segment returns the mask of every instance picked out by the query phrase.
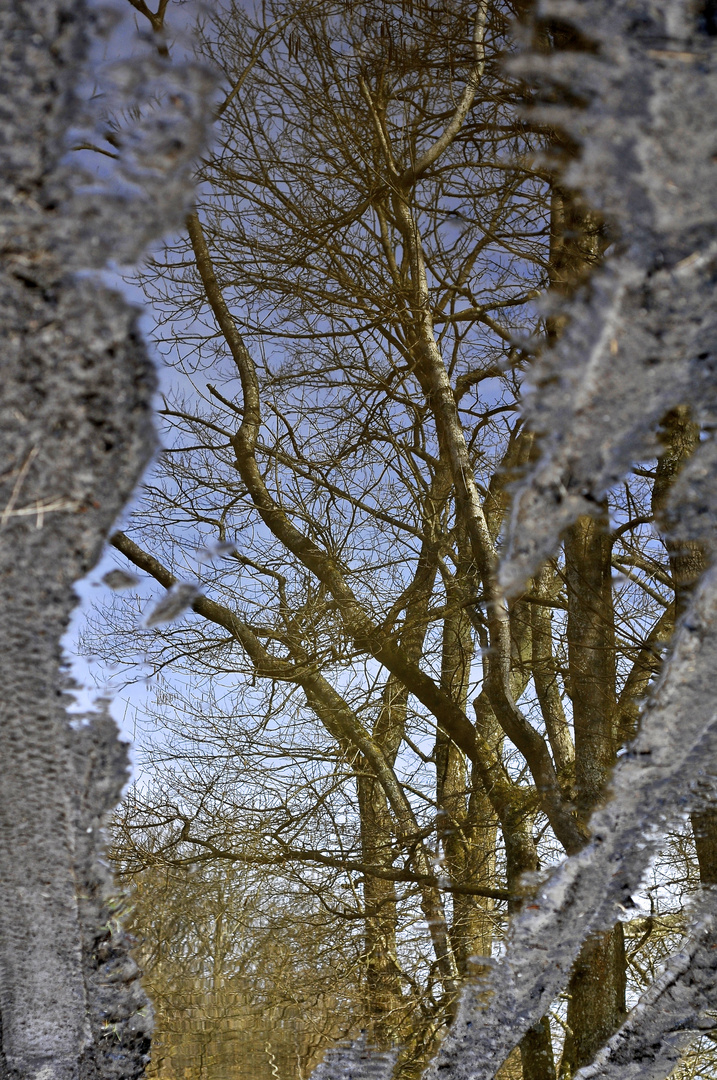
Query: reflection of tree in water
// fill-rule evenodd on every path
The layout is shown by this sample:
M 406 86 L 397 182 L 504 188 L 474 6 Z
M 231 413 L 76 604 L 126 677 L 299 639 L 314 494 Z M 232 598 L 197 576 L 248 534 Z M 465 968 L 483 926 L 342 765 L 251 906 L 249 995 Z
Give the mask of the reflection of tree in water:
M 217 110 L 216 143 L 200 165 L 200 198 L 180 238 L 142 272 L 163 320 L 157 334 L 184 377 L 207 390 L 174 395 L 163 410 L 169 445 L 125 534 L 112 540 L 126 560 L 166 590 L 141 631 L 150 663 L 168 680 L 146 741 L 147 772 L 116 819 L 115 856 L 123 879 L 135 883 L 134 925 L 159 1015 L 156 1075 L 306 1074 L 327 1045 L 354 1038 L 319 1067 L 324 1074 L 526 1078 L 667 1076 L 697 1031 L 711 1030 L 714 1004 L 715 817 L 712 809 L 714 578 L 713 160 L 702 129 L 706 107 L 714 103 L 710 12 L 670 4 L 663 14 L 591 0 L 588 17 L 555 3 L 534 24 L 519 10 L 529 46 L 504 65 L 511 16 L 504 6 L 285 5 L 221 9 L 205 19 L 198 47 L 224 73 L 227 94 Z M 18 749 L 36 737 L 10 710 L 6 790 L 17 804 L 42 787 L 43 814 L 16 813 L 34 824 L 25 865 L 7 865 L 6 910 L 22 911 L 56 974 L 67 967 L 67 990 L 40 996 L 21 937 L 7 921 L 4 960 L 29 977 L 2 1003 L 4 1057 L 18 1072 L 31 1074 L 38 1059 L 71 1071 L 82 1031 L 93 1024 L 95 1043 L 141 1053 L 147 1027 L 115 914 L 103 908 L 101 883 L 79 929 L 68 862 L 59 853 L 76 847 L 91 868 L 93 824 L 65 835 L 55 765 L 25 775 Z M 86 135 L 86 147 L 100 148 L 124 182 L 167 196 L 169 221 L 181 202 L 190 153 L 202 131 L 200 98 L 162 82 L 172 42 L 161 36 L 164 8 L 150 19 L 160 55 L 117 75 L 122 114 L 133 122 Z M 32 609 L 29 566 L 55 581 L 62 552 L 82 543 L 63 530 L 80 498 L 90 514 L 99 504 L 71 443 L 51 443 L 53 462 L 13 433 L 3 521 L 25 583 L 14 592 Z M 68 327 L 80 293 L 62 308 L 67 267 L 102 264 L 109 220 L 126 213 L 128 238 L 116 238 L 125 258 L 167 223 L 146 221 L 146 210 L 107 197 L 96 202 L 99 257 L 39 218 L 41 243 L 60 253 L 43 271 L 10 259 L 9 307 L 31 336 L 60 302 Z M 13 890 L 46 859 L 67 902 L 60 919 L 67 941 L 83 934 L 92 973 L 59 958 L 39 882 L 19 909 Z M 140 634 L 130 613 L 137 599 L 119 592 L 102 627 L 106 659 L 131 660 Z M 139 361 L 125 349 L 131 330 L 109 294 L 81 293 L 85 310 L 120 327 L 114 369 L 103 353 L 97 369 L 122 378 Z M 115 410 L 140 399 L 117 389 L 81 399 L 109 454 Z M 87 520 L 85 553 L 63 572 L 69 582 L 118 508 Z M 40 756 L 68 758 L 61 719 L 45 737 Z M 49 381 L 59 340 L 25 355 Z M 679 1065 L 684 1076 L 704 1073 L 708 1038 Z M 76 738 L 88 759 L 108 753 L 99 735 Z M 57 515 L 57 551 L 44 540 L 51 509 Z M 108 1011 L 105 982 L 128 986 Z M 557 304 L 537 309 L 537 293 L 549 285 Z M 67 457 L 70 487 L 49 466 Z M 400 1045 L 395 1066 L 377 1054 Z M 57 1054 L 47 1030 L 64 1032 Z M 509 517 L 509 484 L 520 478 Z
M 402 1044 L 396 1075 L 419 1075 L 449 1026 L 434 1069 L 459 1071 L 469 1044 L 475 1075 L 492 1076 L 518 1042 L 523 1077 L 570 1077 L 621 1027 L 615 1061 L 646 1057 L 626 1008 L 649 980 L 627 911 L 670 818 L 669 807 L 709 749 L 701 684 L 682 681 L 702 626 L 709 651 L 710 596 L 696 595 L 689 638 L 675 643 L 671 662 L 689 718 L 675 734 L 670 675 L 643 723 L 638 752 L 626 754 L 596 826 L 602 838 L 586 847 L 590 815 L 603 804 L 619 746 L 638 731 L 641 701 L 659 672 L 662 653 L 708 555 L 701 534 L 678 535 L 676 500 L 698 521 L 685 480 L 704 418 L 685 406 L 697 395 L 705 410 L 710 389 L 685 348 L 684 305 L 691 304 L 691 351 L 704 351 L 699 259 L 684 250 L 690 213 L 682 203 L 668 271 L 659 182 L 614 244 L 626 191 L 645 181 L 624 168 L 610 116 L 629 122 L 639 105 L 611 82 L 575 122 L 586 145 L 580 183 L 609 226 L 570 194 L 579 168 L 570 138 L 548 136 L 555 116 L 570 135 L 562 74 L 597 85 L 607 67 L 593 43 L 602 34 L 599 18 L 582 32 L 555 16 L 533 26 L 533 52 L 510 69 L 543 82 L 529 125 L 515 112 L 524 92 L 496 63 L 507 29 L 498 10 L 450 11 L 450 38 L 432 9 L 406 6 L 390 26 L 381 4 L 332 14 L 277 6 L 272 32 L 239 11 L 218 14 L 201 45 L 242 88 L 220 108 L 219 150 L 201 169 L 205 187 L 188 236 L 145 273 L 145 286 L 175 330 L 171 341 L 187 366 L 213 368 L 204 399 L 178 398 L 165 412 L 176 442 L 131 535 L 114 537 L 117 549 L 167 588 L 188 544 L 238 543 L 214 568 L 193 611 L 202 618 L 157 636 L 149 646 L 156 663 L 191 667 L 197 689 L 187 686 L 180 712 L 202 728 L 200 756 L 214 779 L 175 779 L 166 818 L 181 826 L 181 852 L 290 872 L 364 932 L 364 953 L 348 1011 L 376 1043 Z M 630 65 L 665 63 L 649 21 L 625 30 Z M 199 710 L 195 696 L 218 671 L 250 675 L 253 685 Z M 160 721 L 178 761 L 197 754 L 183 719 Z M 573 302 L 571 323 L 555 307 L 538 320 L 531 301 L 544 285 Z M 527 418 L 544 437 L 539 445 L 516 418 L 515 403 L 527 367 L 536 390 L 527 400 Z M 696 839 L 702 881 L 711 881 L 710 811 Z M 530 469 L 508 530 L 506 483 Z M 243 779 L 215 755 L 231 745 L 243 754 Z M 263 759 L 268 749 L 293 765 L 269 780 Z M 171 552 L 157 527 L 168 506 L 176 521 Z M 505 912 L 518 914 L 503 959 L 489 961 L 505 936 Z M 532 332 L 553 345 L 533 360 L 526 339 Z M 470 974 L 478 977 L 454 1019 L 457 991 Z M 551 143 L 552 166 L 535 165 L 535 150 Z M 564 852 L 572 857 L 550 882 L 545 870 Z M 646 137 L 664 145 L 662 129 L 641 121 Z M 668 110 L 675 90 L 666 76 L 660 92 Z M 669 908 L 669 891 L 657 889 L 650 902 Z M 119 609 L 113 649 L 127 636 Z M 651 944 L 680 933 L 663 925 Z M 610 242 L 618 253 L 596 271 Z M 611 40 L 614 64 L 629 64 Z M 515 599 L 503 607 L 500 582 Z

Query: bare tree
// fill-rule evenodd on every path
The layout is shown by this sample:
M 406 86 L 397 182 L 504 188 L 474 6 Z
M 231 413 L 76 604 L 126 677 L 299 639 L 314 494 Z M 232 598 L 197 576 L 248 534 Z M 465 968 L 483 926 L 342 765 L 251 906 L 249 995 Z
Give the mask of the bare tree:
M 158 825 L 144 832 L 145 847 L 137 840 L 140 813 L 125 818 L 135 834 L 129 844 L 113 848 L 113 858 L 123 870 L 122 883 L 132 884 L 132 910 L 126 926 L 139 937 L 138 957 L 146 973 L 145 984 L 157 1016 L 152 1052 L 152 1073 L 220 1078 L 243 1075 L 267 1078 L 278 1075 L 306 1078 L 328 1047 L 353 1035 L 352 1005 L 359 998 L 360 938 L 340 917 L 330 920 L 318 899 L 299 891 L 289 879 L 282 884 L 275 873 L 268 879 L 260 867 L 217 861 L 169 866 Z
M 132 534 L 112 540 L 124 556 L 176 594 L 192 549 L 207 542 L 237 545 L 205 575 L 193 609 L 205 622 L 155 633 L 154 662 L 248 675 L 266 682 L 266 715 L 281 719 L 271 734 L 281 741 L 299 687 L 304 711 L 330 736 L 359 808 L 359 845 L 335 857 L 347 875 L 362 873 L 369 1014 L 379 1043 L 401 1036 L 410 1047 L 397 1066 L 405 1077 L 420 1072 L 440 1030 L 452 1022 L 459 988 L 472 970 L 485 976 L 469 993 L 435 1067 L 459 1068 L 469 1030 L 483 1032 L 468 1074 L 491 1076 L 520 1039 L 523 1075 L 536 1079 L 557 1074 L 547 1015 L 560 990 L 568 988 L 567 1028 L 559 1071 L 567 1077 L 587 1064 L 624 1020 L 627 967 L 620 910 L 657 845 L 643 836 L 659 820 L 662 794 L 632 756 L 617 774 L 618 801 L 600 811 L 620 745 L 637 732 L 640 708 L 704 551 L 676 535 L 662 509 L 691 472 L 677 468 L 698 438 L 668 416 L 691 399 L 689 366 L 660 367 L 685 347 L 663 344 L 639 303 L 669 312 L 677 334 L 685 332 L 671 271 L 655 274 L 642 217 L 630 233 L 642 254 L 616 257 L 574 301 L 571 325 L 555 307 L 537 315 L 531 301 L 549 283 L 562 303 L 597 266 L 614 235 L 623 191 L 597 147 L 618 112 L 626 121 L 637 105 L 604 82 L 599 103 L 576 113 L 578 129 L 598 132 L 574 165 L 575 143 L 554 135 L 574 101 L 554 72 L 600 82 L 606 40 L 561 10 L 545 12 L 514 71 L 529 73 L 545 103 L 528 124 L 515 113 L 526 91 L 503 73 L 508 7 L 387 9 L 380 4 L 333 9 L 276 4 L 261 21 L 236 8 L 218 11 L 203 29 L 202 48 L 225 73 L 228 91 L 219 110 L 218 148 L 202 167 L 203 199 L 187 223 L 188 237 L 144 275 L 148 290 L 167 312 L 167 344 L 197 371 L 214 367 L 201 405 L 175 399 L 164 412 L 180 434 Z M 396 882 L 409 881 L 429 929 L 432 957 L 416 1025 L 407 1025 Z M 205 801 L 176 808 L 185 858 L 239 859 L 234 837 L 217 838 Z M 644 22 L 613 48 L 615 65 L 683 63 L 658 46 L 664 35 L 708 45 L 676 23 Z M 499 573 L 510 478 L 538 458 L 513 520 L 511 562 Z M 515 923 L 508 958 L 494 970 L 489 961 L 500 901 L 525 912 Z M 689 774 L 702 718 L 696 686 L 691 731 L 684 731 L 685 758 L 671 742 L 673 793 Z M 597 191 L 585 163 L 597 160 L 611 201 L 599 203 L 608 226 L 574 196 L 575 178 L 591 200 Z M 297 832 L 281 857 L 305 864 L 332 856 Z M 562 851 L 573 857 L 547 887 L 525 877 Z M 517 415 L 517 396 L 527 365 L 536 387 L 527 430 Z M 686 225 L 675 245 L 679 275 L 699 272 L 686 247 L 695 242 Z M 710 840 L 699 811 L 696 846 L 707 883 Z M 560 178 L 534 155 L 546 147 L 569 161 Z M 672 719 L 658 695 L 650 722 L 667 739 Z M 234 699 L 233 719 L 251 714 L 252 693 Z M 615 374 L 625 355 L 624 334 L 640 361 Z M 534 362 L 529 333 L 553 346 Z M 493 990 L 493 1003 L 476 1020 L 474 1006 Z M 650 529 L 660 512 L 667 548 Z M 669 670 L 683 671 L 678 638 Z M 664 227 L 650 224 L 664 259 Z M 625 872 L 609 885 L 616 862 Z

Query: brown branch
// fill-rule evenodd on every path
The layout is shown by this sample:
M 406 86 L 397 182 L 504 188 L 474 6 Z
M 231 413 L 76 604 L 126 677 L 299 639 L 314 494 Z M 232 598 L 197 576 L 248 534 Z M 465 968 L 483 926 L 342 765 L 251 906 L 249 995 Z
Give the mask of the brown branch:
M 282 850 L 267 856 L 248 855 L 220 848 L 209 841 L 189 835 L 188 829 L 183 829 L 179 840 L 197 845 L 208 851 L 209 857 L 251 865 L 270 866 L 282 863 L 307 861 L 328 867 L 361 874 L 389 881 L 428 885 L 447 892 L 478 896 L 502 902 L 518 901 L 522 898 L 508 890 L 485 888 L 481 886 L 449 884 L 435 875 L 418 875 L 405 868 L 398 869 L 332 856 L 315 849 L 290 849 L 282 844 Z M 199 860 L 190 858 L 178 860 L 178 864 L 188 864 Z

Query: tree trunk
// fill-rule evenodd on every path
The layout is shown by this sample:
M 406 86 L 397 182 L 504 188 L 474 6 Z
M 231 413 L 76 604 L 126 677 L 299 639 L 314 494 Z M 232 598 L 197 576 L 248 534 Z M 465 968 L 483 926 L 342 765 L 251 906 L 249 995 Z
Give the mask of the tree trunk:
M 671 517 L 668 506 L 669 494 L 675 480 L 699 445 L 699 427 L 691 418 L 689 408 L 682 406 L 671 411 L 663 421 L 662 430 L 663 451 L 659 458 L 653 492 L 653 511 L 665 534 L 664 540 L 669 560 L 675 596 L 674 617 L 676 622 L 684 612 L 694 586 L 708 565 L 707 553 L 699 542 L 677 541 L 671 536 Z M 717 810 L 708 807 L 690 815 L 702 885 L 717 885 Z
M 571 974 L 567 1018 L 568 1030 L 560 1066 L 560 1080 L 569 1080 L 578 1069 L 592 1061 L 596 1053 L 623 1023 L 626 1015 L 625 993 L 626 989 L 626 965 L 623 926 L 619 923 L 609 931 L 588 937 Z
M 669 559 L 675 595 L 675 622 L 683 614 L 693 587 L 707 566 L 706 554 L 700 542 L 675 540 L 671 533 L 671 517 L 668 505 L 670 490 L 682 469 L 699 445 L 699 427 L 691 418 L 689 409 L 682 406 L 671 411 L 663 420 L 662 431 L 663 453 L 659 456 L 653 492 L 652 505 L 653 512 L 663 532 L 663 538 Z
M 605 798 L 609 777 L 615 761 L 616 678 L 611 549 L 606 513 L 597 518 L 583 517 L 571 528 L 565 542 L 568 595 L 568 661 L 575 741 L 575 774 L 577 813 L 586 826 L 593 809 Z M 593 1058 L 596 1052 L 618 1028 L 625 1017 L 626 965 L 622 923 L 608 931 L 591 937 L 586 942 L 576 962 L 568 988 L 568 1033 L 559 1072 L 566 1080 Z
M 706 809 L 701 812 L 691 814 L 691 820 L 700 874 L 700 880 L 703 885 L 717 885 L 717 809 Z
M 365 929 L 366 1026 L 369 1042 L 379 1048 L 389 1048 L 406 1036 L 403 991 L 396 951 L 397 919 L 397 903 L 396 888 L 393 882 L 366 874 L 364 879 Z M 358 771 L 357 787 L 363 863 L 390 868 L 394 861 L 395 830 L 384 790 L 369 772 Z M 430 539 L 423 545 L 406 608 L 401 644 L 412 658 L 420 657 L 427 626 L 426 614 L 436 574 L 435 563 L 430 554 Z M 391 765 L 395 762 L 405 728 L 408 691 L 397 679 L 389 675 L 384 688 L 381 706 L 373 734 Z M 426 501 L 425 514 L 426 535 L 431 539 L 450 488 L 447 475 L 439 471 Z
M 365 912 L 364 935 L 364 954 L 366 989 L 366 1013 L 365 1026 L 370 1044 L 384 1049 L 398 1041 L 402 1016 L 402 987 L 396 955 L 397 901 L 395 883 L 367 874 L 363 886 Z M 392 822 L 385 795 L 379 783 L 371 775 L 359 774 L 357 784 L 363 862 L 373 865 L 389 867 L 393 864 Z
M 611 545 L 606 514 L 598 518 L 582 517 L 570 530 L 565 543 L 568 596 L 568 616 L 567 625 L 569 678 L 572 702 L 575 746 L 575 773 L 578 816 L 585 825 L 592 812 L 605 796 L 607 782 L 615 760 L 614 726 L 616 709 L 614 615 L 612 597 Z
M 549 1019 L 545 1017 L 526 1033 L 520 1043 L 520 1050 L 523 1080 L 555 1080 L 556 1074 Z
M 523 875 L 539 870 L 538 853 L 532 833 L 533 815 L 525 808 L 515 806 L 509 816 L 502 821 L 503 831 L 506 846 L 507 882 L 509 890 L 517 895 L 521 894 Z M 526 1033 L 520 1043 L 520 1056 L 523 1080 L 555 1080 L 556 1074 L 549 1020 L 545 1017 Z M 517 914 L 522 905 L 521 899 L 509 902 L 508 908 L 511 915 Z
M 470 781 L 464 754 L 438 727 L 436 736 L 437 820 L 438 839 L 442 846 L 447 874 L 453 885 L 492 885 L 495 860 L 496 818 L 485 795 L 472 777 Z M 467 705 L 473 645 L 470 623 L 460 602 L 461 597 L 449 591 L 447 599 L 454 606 L 444 621 L 442 652 L 441 685 L 465 711 Z M 453 897 L 453 918 L 451 934 L 459 970 L 464 977 L 471 971 L 470 958 L 477 955 L 490 955 L 492 936 L 490 914 L 493 904 L 492 900 L 456 893 Z

